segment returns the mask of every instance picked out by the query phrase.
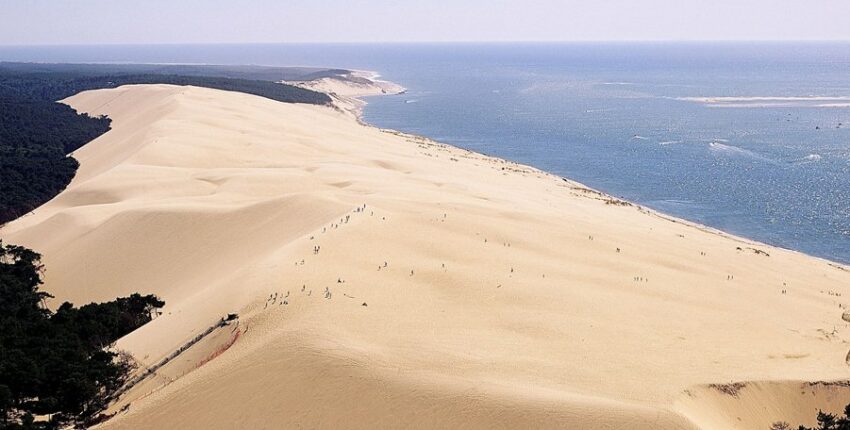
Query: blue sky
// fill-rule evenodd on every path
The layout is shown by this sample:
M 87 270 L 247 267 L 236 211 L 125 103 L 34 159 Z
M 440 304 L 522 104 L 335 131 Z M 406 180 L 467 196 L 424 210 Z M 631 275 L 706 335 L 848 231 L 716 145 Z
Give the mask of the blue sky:
M 206 43 L 283 42 L 395 42 L 418 41 L 552 41 L 643 40 L 850 40 L 850 0 L 560 0 L 434 0 L 430 1 L 348 0 L 309 0 L 287 1 L 254 0 L 0 0 L 0 44 Z

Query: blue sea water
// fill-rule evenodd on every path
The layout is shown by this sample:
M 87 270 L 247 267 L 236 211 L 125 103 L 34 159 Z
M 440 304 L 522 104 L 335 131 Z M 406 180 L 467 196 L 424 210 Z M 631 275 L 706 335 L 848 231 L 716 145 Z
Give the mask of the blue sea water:
M 367 121 L 375 125 L 423 135 L 457 146 L 529 164 L 667 213 L 761 241 L 850 264 L 850 44 L 807 43 L 562 44 L 431 44 L 243 45 L 55 47 L 0 47 L 0 60 L 71 62 L 123 62 L 306 65 L 374 70 L 410 89 L 403 95 L 371 98 L 364 114 Z

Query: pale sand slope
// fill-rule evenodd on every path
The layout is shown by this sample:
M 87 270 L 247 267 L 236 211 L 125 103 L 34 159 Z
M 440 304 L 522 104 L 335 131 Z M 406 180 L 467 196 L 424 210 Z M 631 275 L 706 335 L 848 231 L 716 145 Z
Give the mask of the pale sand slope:
M 846 386 L 788 382 L 847 379 L 848 327 L 840 316 L 850 284 L 850 271 L 815 258 L 762 245 L 753 245 L 633 207 L 605 203 L 609 198 L 538 170 L 417 138 L 367 127 L 330 108 L 280 103 L 250 95 L 198 88 L 154 85 L 84 92 L 65 101 L 78 110 L 113 117 L 113 130 L 74 153 L 82 168 L 67 190 L 29 216 L 5 226 L 0 237 L 44 253 L 47 291 L 78 304 L 137 292 L 155 293 L 167 300 L 166 313 L 118 343 L 144 364 L 151 365 L 228 312 L 239 312 L 241 336 L 230 349 L 198 368 L 205 350 L 181 356 L 180 369 L 149 383 L 143 396 L 103 427 L 111 429 L 364 428 L 763 428 L 778 419 L 811 424 L 817 406 L 841 407 L 850 400 Z M 704 385 L 736 381 L 776 381 L 749 384 L 730 395 Z M 274 292 L 287 301 L 266 305 Z
M 306 81 L 289 81 L 285 83 L 308 89 L 325 93 L 329 95 L 340 110 L 353 116 L 359 118 L 361 112 L 366 103 L 362 98 L 370 96 L 387 95 L 393 95 L 405 92 L 405 88 L 395 83 L 379 79 L 381 75 L 370 71 L 351 71 L 342 79 L 329 77 Z
M 357 97 L 392 94 L 397 94 L 405 91 L 405 88 L 395 83 L 379 79 L 380 75 L 374 72 L 368 71 L 351 71 L 342 79 L 329 77 L 306 81 L 296 81 L 288 83 L 334 95 L 349 97 Z

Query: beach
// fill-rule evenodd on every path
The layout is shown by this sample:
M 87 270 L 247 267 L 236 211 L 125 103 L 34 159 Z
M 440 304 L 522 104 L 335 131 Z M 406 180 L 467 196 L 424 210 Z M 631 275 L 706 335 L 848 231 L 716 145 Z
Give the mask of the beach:
M 840 264 L 747 240 L 660 214 L 537 169 L 398 132 L 367 126 L 343 108 L 281 103 L 251 95 L 192 87 L 133 85 L 81 93 L 63 101 L 79 111 L 113 118 L 112 130 L 73 153 L 81 168 L 67 189 L 35 212 L 0 228 L 2 240 L 32 248 L 44 254 L 46 290 L 55 296 L 52 307 L 66 300 L 79 305 L 139 292 L 156 294 L 167 302 L 162 315 L 118 342 L 115 348 L 129 352 L 143 369 L 156 365 L 227 314 L 239 314 L 238 322 L 215 330 L 129 390 L 110 410 L 117 414 L 100 429 L 219 428 L 505 428 L 764 429 L 776 421 L 812 425 L 818 408 L 840 411 L 850 400 L 847 377 L 850 331 L 842 317 L 850 284 L 850 269 Z

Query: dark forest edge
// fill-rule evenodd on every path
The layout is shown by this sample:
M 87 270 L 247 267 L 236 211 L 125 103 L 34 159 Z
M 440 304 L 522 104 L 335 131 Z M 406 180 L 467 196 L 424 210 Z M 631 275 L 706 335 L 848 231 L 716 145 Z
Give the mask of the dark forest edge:
M 844 416 L 818 411 L 816 418 L 818 424 L 814 427 L 808 427 L 801 425 L 796 428 L 796 430 L 850 430 L 850 403 L 844 409 Z M 769 430 L 792 430 L 791 425 L 786 422 L 780 421 L 772 424 Z
M 0 225 L 22 216 L 59 194 L 70 183 L 79 165 L 69 154 L 109 130 L 111 121 L 105 117 L 93 117 L 82 114 L 57 101 L 87 90 L 111 88 L 129 84 L 158 84 L 189 85 L 252 94 L 283 102 L 328 105 L 332 100 L 325 94 L 277 82 L 284 80 L 308 80 L 331 76 L 341 77 L 349 71 L 338 69 L 293 68 L 250 66 L 135 65 L 9 63 L 0 61 L 0 179 Z
M 164 303 L 157 296 L 135 294 L 104 303 L 93 303 L 77 308 L 66 301 L 53 312 L 45 305 L 52 295 L 39 290 L 44 269 L 39 254 L 28 248 L 0 243 L 0 353 L 0 429 L 55 429 L 68 427 L 85 428 L 104 418 L 102 414 L 119 388 L 124 384 L 134 367 L 133 361 L 127 356 L 114 351 L 112 347 L 115 341 L 147 323 Z

